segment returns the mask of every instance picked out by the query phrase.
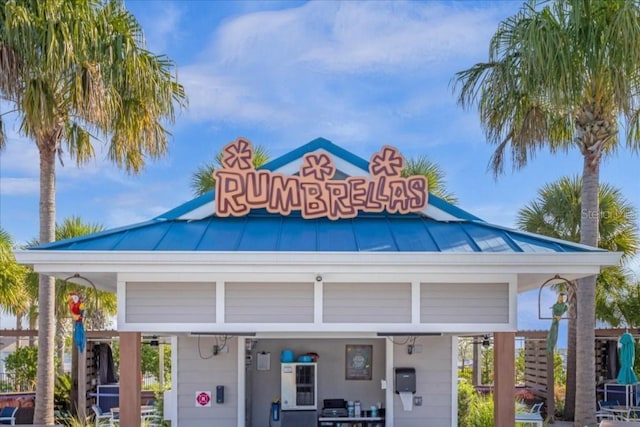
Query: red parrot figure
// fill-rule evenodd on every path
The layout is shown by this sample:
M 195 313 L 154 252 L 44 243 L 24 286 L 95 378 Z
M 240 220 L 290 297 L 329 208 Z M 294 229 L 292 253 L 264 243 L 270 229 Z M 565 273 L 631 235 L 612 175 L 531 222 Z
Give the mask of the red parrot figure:
M 72 315 L 74 323 L 74 340 L 78 348 L 79 352 L 83 352 L 85 347 L 86 339 L 86 335 L 83 322 L 85 307 L 79 295 L 75 292 L 70 292 L 67 299 L 69 308 Z

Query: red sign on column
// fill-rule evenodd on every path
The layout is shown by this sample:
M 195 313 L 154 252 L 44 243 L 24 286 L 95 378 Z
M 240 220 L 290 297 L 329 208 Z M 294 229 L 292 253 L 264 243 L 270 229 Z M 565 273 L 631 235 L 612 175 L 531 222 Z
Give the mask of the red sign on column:
M 211 407 L 211 391 L 196 391 L 195 396 L 195 401 L 196 407 Z

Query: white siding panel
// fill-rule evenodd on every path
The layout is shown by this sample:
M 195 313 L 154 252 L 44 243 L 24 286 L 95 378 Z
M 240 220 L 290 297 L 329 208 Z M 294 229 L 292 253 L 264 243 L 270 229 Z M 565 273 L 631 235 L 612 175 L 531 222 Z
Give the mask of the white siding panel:
M 215 322 L 216 294 L 216 283 L 183 283 L 127 282 L 126 287 L 126 321 L 130 323 L 208 323 Z
M 254 283 L 226 282 L 225 287 L 225 297 L 226 301 L 225 312 L 225 323 L 313 323 L 314 318 L 313 283 Z
M 411 283 L 324 283 L 323 307 L 323 319 L 325 323 L 411 323 Z
M 508 283 L 422 283 L 420 300 L 421 323 L 509 323 L 509 288 Z
M 394 345 L 394 367 L 401 367 L 408 366 L 416 368 L 416 396 L 421 396 L 423 400 L 423 406 L 413 406 L 412 411 L 404 411 L 399 395 L 395 394 L 393 398 L 394 426 L 399 427 L 450 427 L 454 424 L 451 418 L 452 408 L 452 393 L 456 393 L 452 383 L 452 337 L 442 336 L 444 337 L 418 337 L 415 344 L 422 346 L 421 353 L 408 355 L 404 345 Z M 410 337 L 393 337 L 399 342 L 404 342 Z
M 188 427 L 237 427 L 238 388 L 237 363 L 237 338 L 229 338 L 226 343 L 230 352 L 222 352 L 215 356 L 211 355 L 213 346 L 222 344 L 221 340 L 216 341 L 214 337 L 193 337 L 179 336 L 178 341 L 178 377 L 177 381 L 178 425 Z M 211 391 L 213 400 L 211 407 L 196 407 L 195 400 L 196 391 Z M 218 405 L 215 401 L 216 385 L 224 385 L 224 403 Z

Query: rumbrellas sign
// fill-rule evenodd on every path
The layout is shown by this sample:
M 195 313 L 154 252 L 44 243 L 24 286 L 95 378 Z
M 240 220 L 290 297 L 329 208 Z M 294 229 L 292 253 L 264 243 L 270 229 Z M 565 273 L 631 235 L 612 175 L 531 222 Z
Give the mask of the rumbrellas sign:
M 343 180 L 333 180 L 336 169 L 330 154 L 322 152 L 309 153 L 304 156 L 298 175 L 286 175 L 265 170 L 256 170 L 253 165 L 253 150 L 250 142 L 242 137 L 224 146 L 221 162 L 223 168 L 215 170 L 213 174 L 216 181 L 216 198 L 215 203 L 216 215 L 221 217 L 246 215 L 252 209 L 263 208 L 272 213 L 288 215 L 293 211 L 300 211 L 303 218 L 308 219 L 327 217 L 332 220 L 355 217 L 360 212 L 374 212 L 405 213 L 422 211 L 427 205 L 428 193 L 426 176 L 400 177 L 406 161 L 395 147 L 385 146 L 371 157 L 369 164 L 370 177 L 349 177 Z

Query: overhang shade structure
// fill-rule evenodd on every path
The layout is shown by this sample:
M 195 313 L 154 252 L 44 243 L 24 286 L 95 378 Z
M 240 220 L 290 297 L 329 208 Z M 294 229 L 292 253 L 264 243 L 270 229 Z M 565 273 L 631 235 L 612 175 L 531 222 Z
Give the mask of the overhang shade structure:
M 131 360 L 139 359 L 135 344 L 141 332 L 175 334 L 178 351 L 176 374 L 179 422 L 192 427 L 210 425 L 213 418 L 219 427 L 245 426 L 245 347 L 241 336 L 262 339 L 332 339 L 335 350 L 347 339 L 379 341 L 386 336 L 422 336 L 429 350 L 419 359 L 407 360 L 407 351 L 383 339 L 381 377 L 393 385 L 394 367 L 413 364 L 419 374 L 417 389 L 439 391 L 439 397 L 410 412 L 404 410 L 392 387 L 384 389 L 387 427 L 411 427 L 428 423 L 434 427 L 454 425 L 456 417 L 456 335 L 494 333 L 495 361 L 505 371 L 496 377 L 496 427 L 513 425 L 513 371 L 518 292 L 536 289 L 557 274 L 570 281 L 597 274 L 603 266 L 617 265 L 621 254 L 493 225 L 427 192 L 425 178 L 400 176 L 404 160 L 393 147 L 384 146 L 367 161 L 320 137 L 256 169 L 252 166 L 250 144 L 241 138 L 225 147 L 222 170 L 216 170 L 217 188 L 148 221 L 16 252 L 17 261 L 34 266 L 35 271 L 63 278 L 79 274 L 101 289 L 118 293 L 118 331 L 125 336 L 121 341 Z M 194 409 L 193 394 L 211 387 L 213 375 L 226 376 L 235 371 L 233 405 Z M 233 362 L 205 362 L 197 350 L 201 334 L 238 337 Z M 121 365 L 132 407 L 128 408 L 131 425 L 139 421 L 137 366 Z M 256 402 L 252 406 L 258 415 L 269 411 Z M 342 368 L 335 383 L 345 380 Z

